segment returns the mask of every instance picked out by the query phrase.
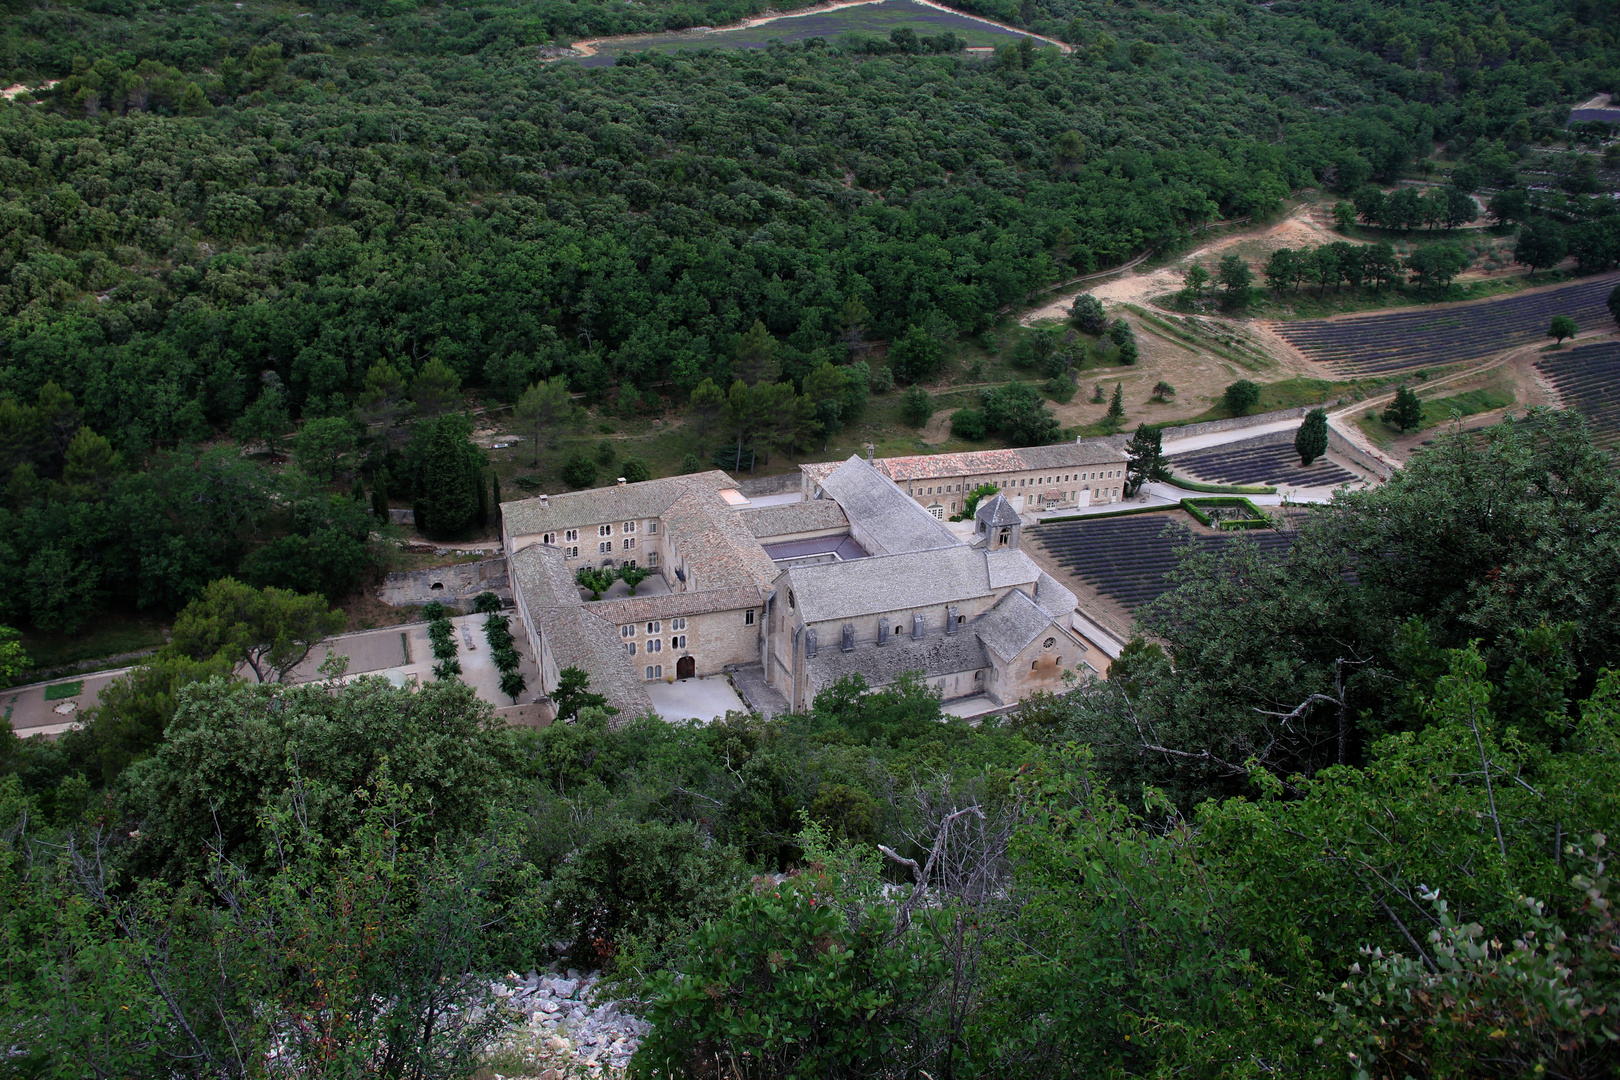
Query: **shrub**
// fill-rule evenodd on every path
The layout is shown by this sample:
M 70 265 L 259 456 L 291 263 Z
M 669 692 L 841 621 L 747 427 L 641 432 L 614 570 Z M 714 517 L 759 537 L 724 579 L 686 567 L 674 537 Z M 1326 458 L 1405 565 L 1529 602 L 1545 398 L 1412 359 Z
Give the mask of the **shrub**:
M 475 597 L 473 607 L 474 612 L 487 614 L 501 611 L 502 603 L 497 594 L 486 590 Z
M 1260 396 L 1260 388 L 1250 380 L 1239 380 L 1226 388 L 1221 399 L 1223 406 L 1235 416 L 1243 416 L 1252 411 L 1259 402 Z
M 458 659 L 452 658 L 443 660 L 432 669 L 435 680 L 444 681 L 459 677 L 462 673 L 462 669 Z
M 628 483 L 637 483 L 645 481 L 651 478 L 650 470 L 645 460 L 639 457 L 630 457 L 625 459 L 621 465 L 619 472 Z
M 986 434 L 985 414 L 979 409 L 963 408 L 953 413 L 950 420 L 952 436 L 969 441 L 979 441 L 984 439 Z
M 1094 296 L 1087 293 L 1076 297 L 1071 307 L 1069 318 L 1072 326 L 1085 333 L 1094 335 L 1102 333 L 1106 326 L 1106 319 L 1101 302 Z
M 879 367 L 872 370 L 869 383 L 871 392 L 875 394 L 885 394 L 894 388 L 894 377 L 892 371 L 887 367 Z
M 701 461 L 697 454 L 689 451 L 682 458 L 679 466 L 681 474 L 687 475 L 699 472 L 702 467 Z
M 902 401 L 902 418 L 910 426 L 920 428 L 926 424 L 932 413 L 932 405 L 928 393 L 920 386 L 912 386 L 904 395 Z
M 595 483 L 597 472 L 596 464 L 582 452 L 574 451 L 565 461 L 561 469 L 561 478 L 573 488 L 589 488 Z

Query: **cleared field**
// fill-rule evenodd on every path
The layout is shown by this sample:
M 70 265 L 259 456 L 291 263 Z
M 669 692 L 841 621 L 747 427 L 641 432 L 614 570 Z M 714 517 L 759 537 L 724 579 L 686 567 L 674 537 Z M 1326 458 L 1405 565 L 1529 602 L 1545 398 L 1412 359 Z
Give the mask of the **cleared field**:
M 1326 459 L 1318 459 L 1308 467 L 1302 467 L 1293 443 L 1294 432 L 1276 432 L 1243 441 L 1225 444 L 1171 457 L 1170 462 L 1176 473 L 1185 473 L 1196 479 L 1212 483 L 1286 485 L 1297 487 L 1332 487 L 1356 481 L 1358 477 Z
M 1028 530 L 1028 534 L 1057 564 L 1131 613 L 1173 587 L 1166 575 L 1178 565 L 1177 551 L 1190 543 L 1205 551 L 1217 551 L 1239 540 L 1237 534 L 1197 535 L 1180 523 L 1185 520 L 1176 512 L 1042 525 Z M 1280 552 L 1292 544 L 1292 534 L 1258 530 L 1241 534 L 1268 552 Z
M 943 11 L 906 0 L 882 0 L 876 3 L 805 14 L 790 14 L 746 28 L 712 30 L 700 28 L 604 39 L 594 43 L 595 54 L 580 61 L 586 67 L 612 66 L 618 57 L 634 52 L 705 48 L 762 49 L 771 41 L 798 42 L 817 37 L 832 42 L 849 33 L 887 38 L 893 30 L 909 26 L 921 36 L 936 36 L 949 31 L 969 47 L 991 47 L 1024 35 L 957 13 Z
M 1543 339 L 1554 315 L 1569 315 L 1583 331 L 1613 322 L 1606 306 L 1606 297 L 1620 279 L 1620 275 L 1608 274 L 1548 290 L 1430 309 L 1391 312 L 1334 319 L 1275 322 L 1270 327 L 1311 359 L 1344 376 L 1392 373 L 1479 359 Z
M 1596 443 L 1610 447 L 1620 445 L 1620 342 L 1604 342 L 1546 355 L 1534 365 L 1557 387 L 1565 406 L 1581 413 L 1587 418 Z

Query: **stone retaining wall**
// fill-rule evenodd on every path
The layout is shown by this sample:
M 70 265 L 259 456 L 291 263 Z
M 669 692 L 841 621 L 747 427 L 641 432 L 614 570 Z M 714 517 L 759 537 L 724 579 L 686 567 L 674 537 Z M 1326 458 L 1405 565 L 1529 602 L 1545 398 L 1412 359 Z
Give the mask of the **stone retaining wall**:
M 1303 418 L 1313 406 L 1302 406 L 1265 413 L 1179 426 L 1167 426 L 1162 429 L 1165 435 L 1173 439 L 1187 439 L 1211 433 L 1231 431 L 1287 419 Z
M 1389 480 L 1394 470 L 1390 464 L 1376 457 L 1350 441 L 1330 424 L 1328 429 L 1329 449 L 1383 480 Z

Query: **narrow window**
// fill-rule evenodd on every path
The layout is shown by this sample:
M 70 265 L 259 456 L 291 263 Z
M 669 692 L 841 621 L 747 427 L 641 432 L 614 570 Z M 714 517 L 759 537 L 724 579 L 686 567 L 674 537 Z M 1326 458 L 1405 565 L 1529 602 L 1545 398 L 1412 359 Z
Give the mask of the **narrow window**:
M 648 552 L 648 568 L 657 568 L 659 565 L 659 557 L 657 552 Z
M 629 656 L 635 656 L 637 652 L 637 644 L 634 642 L 628 642 L 625 647 Z
M 555 546 L 555 533 L 544 533 L 542 539 L 543 543 L 548 546 Z
M 599 528 L 599 537 L 605 537 L 612 535 L 612 525 L 601 525 Z
M 649 534 L 656 534 L 658 531 L 658 520 L 652 520 L 647 523 L 646 532 Z
M 622 531 L 625 533 L 634 533 L 636 530 L 636 521 L 627 521 L 622 524 Z
M 565 531 L 565 541 L 577 541 L 578 537 L 578 529 L 570 529 Z
M 750 609 L 745 612 L 745 625 L 753 626 L 755 623 L 756 610 Z

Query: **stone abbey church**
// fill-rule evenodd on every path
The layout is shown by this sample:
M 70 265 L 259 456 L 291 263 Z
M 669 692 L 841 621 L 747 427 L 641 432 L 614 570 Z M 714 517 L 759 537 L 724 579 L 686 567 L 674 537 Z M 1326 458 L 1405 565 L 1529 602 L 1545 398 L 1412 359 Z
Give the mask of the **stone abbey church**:
M 552 693 L 564 668 L 581 667 L 624 718 L 654 711 L 647 684 L 751 668 L 795 710 L 808 708 L 817 693 L 844 676 L 859 674 L 873 687 L 915 671 L 947 701 L 983 697 L 991 706 L 1012 704 L 1035 690 L 1064 688 L 1064 672 L 1089 672 L 1104 661 L 1070 626 L 1077 599 L 1021 550 L 1022 511 L 1115 501 L 1123 489 L 1125 460 L 1111 445 L 1078 444 L 873 461 L 859 457 L 802 467 L 799 492 L 751 501 L 725 472 L 715 471 L 502 503 L 503 535 L 517 610 L 538 656 L 543 692 Z M 575 583 L 577 569 L 630 563 L 653 572 L 631 596 L 622 585 L 595 601 Z M 946 524 L 971 490 L 992 481 L 1003 493 L 981 501 L 972 523 Z

